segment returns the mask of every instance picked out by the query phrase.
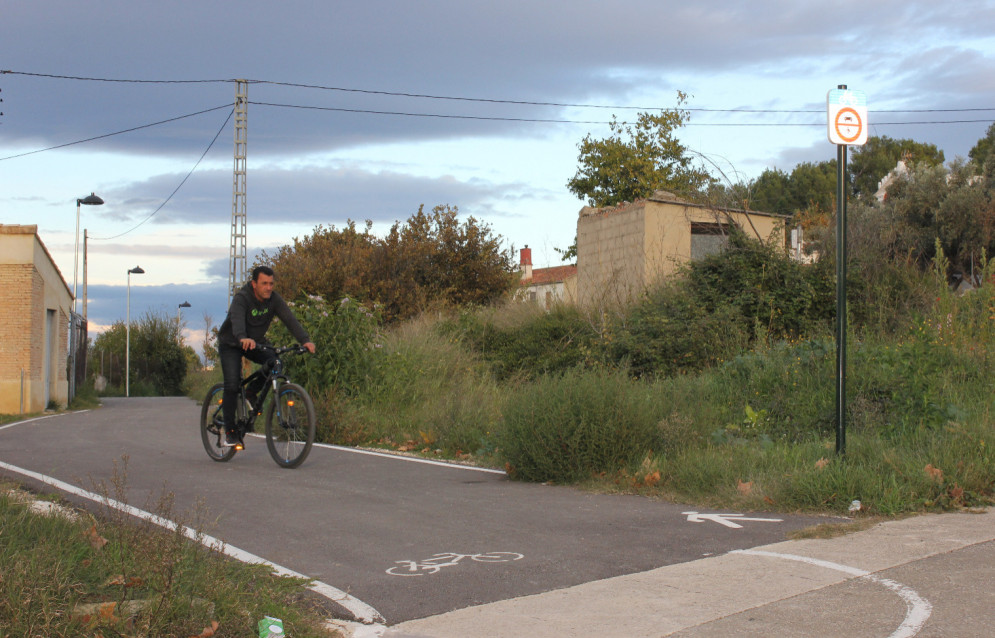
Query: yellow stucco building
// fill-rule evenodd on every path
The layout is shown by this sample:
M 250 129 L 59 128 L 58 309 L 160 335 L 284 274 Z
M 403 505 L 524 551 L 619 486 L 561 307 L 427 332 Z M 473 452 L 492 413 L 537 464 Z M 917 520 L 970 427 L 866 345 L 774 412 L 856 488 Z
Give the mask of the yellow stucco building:
M 730 227 L 734 225 L 753 237 L 785 246 L 785 217 L 768 213 L 711 207 L 685 201 L 666 191 L 658 191 L 647 199 L 605 208 L 586 207 L 580 210 L 577 229 L 577 300 L 582 307 L 626 305 L 637 299 L 647 288 L 675 271 L 681 263 L 717 252 L 725 245 Z

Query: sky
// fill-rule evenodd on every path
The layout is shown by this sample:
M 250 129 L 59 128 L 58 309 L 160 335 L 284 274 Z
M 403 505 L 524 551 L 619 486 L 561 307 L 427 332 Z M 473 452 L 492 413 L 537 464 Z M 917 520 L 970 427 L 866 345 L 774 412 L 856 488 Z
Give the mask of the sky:
M 936 144 L 950 161 L 966 155 L 995 119 L 995 3 L 988 1 L 813 2 L 782 0 L 672 2 L 667 0 L 465 2 L 449 0 L 136 2 L 136 0 L 4 2 L 0 15 L 0 224 L 34 224 L 66 280 L 82 296 L 83 235 L 86 230 L 88 320 L 92 334 L 126 317 L 129 269 L 139 265 L 146 273 L 130 278 L 131 318 L 147 312 L 181 313 L 190 345 L 199 345 L 206 323 L 220 324 L 226 312 L 232 202 L 235 79 L 248 79 L 246 188 L 248 261 L 324 227 L 371 220 L 378 234 L 418 211 L 446 203 L 488 225 L 512 251 L 531 246 L 535 268 L 561 264 L 558 251 L 574 242 L 578 211 L 586 204 L 565 187 L 577 170 L 578 144 L 584 137 L 605 138 L 611 118 L 633 123 L 638 113 L 676 107 L 678 91 L 686 93 L 690 120 L 677 136 L 715 176 L 734 182 L 752 180 L 768 167 L 789 171 L 798 163 L 835 159 L 837 148 L 827 140 L 826 92 L 842 84 L 867 93 L 869 133 Z M 106 204 L 81 207 L 78 236 L 76 200 L 95 192 Z

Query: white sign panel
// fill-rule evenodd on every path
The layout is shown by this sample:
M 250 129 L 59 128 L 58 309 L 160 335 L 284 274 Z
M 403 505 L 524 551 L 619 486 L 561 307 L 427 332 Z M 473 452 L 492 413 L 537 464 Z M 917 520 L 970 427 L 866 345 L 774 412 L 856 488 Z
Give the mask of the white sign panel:
M 839 145 L 862 145 L 866 143 L 868 134 L 866 94 L 862 91 L 843 89 L 833 89 L 828 92 L 827 99 L 828 127 L 828 136 L 831 143 Z

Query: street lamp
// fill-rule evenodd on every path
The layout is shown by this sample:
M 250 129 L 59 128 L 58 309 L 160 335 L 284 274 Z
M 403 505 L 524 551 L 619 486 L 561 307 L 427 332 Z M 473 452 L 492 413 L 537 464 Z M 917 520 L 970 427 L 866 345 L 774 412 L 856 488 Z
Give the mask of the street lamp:
M 77 312 L 77 285 L 79 245 L 80 205 L 104 205 L 104 200 L 92 193 L 83 199 L 77 198 L 77 209 L 75 239 L 74 267 L 73 302 L 73 312 Z
M 126 339 L 126 397 L 130 397 L 130 282 L 131 274 L 143 274 L 146 272 L 139 266 L 128 270 L 127 299 Z
M 177 335 L 178 343 L 182 346 L 183 341 L 181 333 L 181 309 L 186 308 L 190 308 L 191 304 L 186 300 L 178 305 L 177 315 L 176 319 L 177 331 Z

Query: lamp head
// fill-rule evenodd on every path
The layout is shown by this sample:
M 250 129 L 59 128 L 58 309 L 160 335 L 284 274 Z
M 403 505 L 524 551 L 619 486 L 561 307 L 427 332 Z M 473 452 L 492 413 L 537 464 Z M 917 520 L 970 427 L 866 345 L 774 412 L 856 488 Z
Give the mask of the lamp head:
M 185 301 L 178 305 L 179 308 L 190 308 L 191 306 L 191 304 L 189 302 Z
M 104 204 L 104 200 L 98 196 L 93 193 L 92 194 L 81 199 L 77 199 L 77 204 L 90 205 L 100 205 Z
M 128 270 L 129 275 L 130 274 L 143 274 L 146 272 L 139 266 L 135 266 L 137 267 Z

